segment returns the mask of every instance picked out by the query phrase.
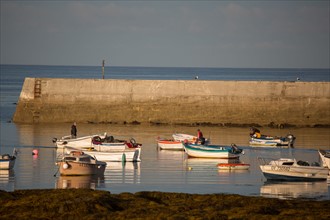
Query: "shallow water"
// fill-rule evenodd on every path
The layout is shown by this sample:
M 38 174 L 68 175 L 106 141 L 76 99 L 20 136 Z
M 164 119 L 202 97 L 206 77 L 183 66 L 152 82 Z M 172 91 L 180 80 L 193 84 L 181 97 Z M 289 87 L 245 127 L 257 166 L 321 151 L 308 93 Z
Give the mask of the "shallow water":
M 249 133 L 249 128 L 199 127 L 207 138 L 211 139 L 212 144 L 220 144 L 229 145 L 233 143 L 244 149 L 245 154 L 240 157 L 241 162 L 252 164 L 248 171 L 219 171 L 216 166 L 220 161 L 215 159 L 206 159 L 188 158 L 183 151 L 162 151 L 157 149 L 156 137 L 170 138 L 172 133 L 177 132 L 195 134 L 198 127 L 175 126 L 112 125 L 108 124 L 78 124 L 78 136 L 107 132 L 117 138 L 127 138 L 134 137 L 136 141 L 143 144 L 142 148 L 141 161 L 136 163 L 128 162 L 124 163 L 118 162 L 109 163 L 104 175 L 99 177 L 62 177 L 57 174 L 56 157 L 56 149 L 51 141 L 55 137 L 61 137 L 70 133 L 70 124 L 42 124 L 30 125 L 7 123 L 1 123 L 1 144 L 0 153 L 11 153 L 14 147 L 19 150 L 14 170 L 9 172 L 5 171 L 0 171 L 0 189 L 11 191 L 18 189 L 89 188 L 111 191 L 113 193 L 147 191 L 179 192 L 204 194 L 209 193 L 231 193 L 243 195 L 261 196 L 283 198 L 309 198 L 321 200 L 330 200 L 329 185 L 326 181 L 313 183 L 268 183 L 259 169 L 257 157 L 269 157 L 273 158 L 290 157 L 311 162 L 320 161 L 317 151 L 318 148 L 330 150 L 330 128 L 271 129 L 266 127 L 260 130 L 265 134 L 283 136 L 291 132 L 297 137 L 295 148 L 280 148 L 274 149 L 254 148 L 248 147 Z M 32 156 L 32 149 L 39 149 L 39 156 Z

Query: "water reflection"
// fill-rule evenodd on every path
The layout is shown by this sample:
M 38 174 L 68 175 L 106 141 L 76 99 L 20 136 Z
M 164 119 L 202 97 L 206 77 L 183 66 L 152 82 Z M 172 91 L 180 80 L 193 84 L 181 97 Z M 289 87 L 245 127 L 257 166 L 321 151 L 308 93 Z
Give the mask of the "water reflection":
M 13 190 L 15 189 L 15 173 L 13 169 L 9 169 L 11 170 L 0 170 L 0 189 L 5 188 L 7 188 Z
M 90 175 L 86 176 L 59 176 L 56 183 L 55 188 L 62 189 L 81 188 L 88 188 L 93 189 L 100 188 L 104 182 L 104 176 L 93 175 Z
M 107 167 L 104 174 L 105 178 L 105 183 L 112 183 L 110 184 L 117 183 L 127 183 L 136 184 L 140 183 L 140 162 L 107 162 Z
M 261 195 L 266 197 L 283 199 L 304 198 L 317 198 L 328 197 L 329 200 L 328 190 L 328 186 L 326 182 L 327 181 L 313 182 L 280 182 L 268 181 L 264 183 L 264 184 L 260 189 L 260 193 Z

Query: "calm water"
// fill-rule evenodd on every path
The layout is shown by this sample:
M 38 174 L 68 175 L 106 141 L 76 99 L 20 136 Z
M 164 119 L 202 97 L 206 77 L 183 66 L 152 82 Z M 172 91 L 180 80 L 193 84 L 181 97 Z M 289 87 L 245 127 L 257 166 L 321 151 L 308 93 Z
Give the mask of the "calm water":
M 12 103 L 16 103 L 25 77 L 95 78 L 100 78 L 101 67 L 65 67 L 43 66 L 5 66 L 1 65 L 1 124 L 0 154 L 11 153 L 14 147 L 19 150 L 14 171 L 0 171 L 0 189 L 11 191 L 18 189 L 75 188 L 91 188 L 111 191 L 112 193 L 146 191 L 156 191 L 198 193 L 237 193 L 235 194 L 287 198 L 297 198 L 302 197 L 323 200 L 330 200 L 329 184 L 325 181 L 314 183 L 267 183 L 258 166 L 257 157 L 293 157 L 311 162 L 319 160 L 317 149 L 321 148 L 330 150 L 330 128 L 318 128 L 284 129 L 280 130 L 276 129 L 262 128 L 263 133 L 275 135 L 285 135 L 291 131 L 297 138 L 295 149 L 265 149 L 248 147 L 249 128 L 200 127 L 206 137 L 210 137 L 214 144 L 229 144 L 234 143 L 244 148 L 246 154 L 241 157 L 242 162 L 251 164 L 249 171 L 233 172 L 218 171 L 216 165 L 220 160 L 206 159 L 188 159 L 183 151 L 158 151 L 155 140 L 158 136 L 169 137 L 176 131 L 195 134 L 197 127 L 175 126 L 145 126 L 93 124 L 78 124 L 78 136 L 107 132 L 117 137 L 126 138 L 134 137 L 138 142 L 143 144 L 141 157 L 142 161 L 138 163 L 109 163 L 104 176 L 98 177 L 64 177 L 54 176 L 58 170 L 55 165 L 56 151 L 51 141 L 53 137 L 60 137 L 66 135 L 70 132 L 70 124 L 45 124 L 33 125 L 8 123 L 11 119 L 16 106 Z M 298 74 L 302 81 L 329 81 L 329 70 L 295 69 L 232 69 L 210 68 L 162 68 L 108 67 L 106 71 L 106 78 L 139 79 L 191 79 L 198 74 L 200 79 L 213 80 L 265 80 L 288 81 L 295 80 Z M 39 156 L 32 156 L 32 149 L 39 149 Z

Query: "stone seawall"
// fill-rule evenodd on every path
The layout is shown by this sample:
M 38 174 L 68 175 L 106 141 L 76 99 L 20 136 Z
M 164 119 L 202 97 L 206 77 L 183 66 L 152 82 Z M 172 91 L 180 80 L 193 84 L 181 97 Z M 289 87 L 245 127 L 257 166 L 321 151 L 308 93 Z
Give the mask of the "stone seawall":
M 153 123 L 176 124 L 208 124 L 231 125 L 250 125 L 254 124 L 263 126 L 267 125 L 330 126 L 330 82 L 283 82 L 261 81 L 212 81 L 190 80 L 140 80 L 84 79 L 26 78 L 20 96 L 13 119 L 14 122 L 23 123 L 73 122 L 88 123 Z

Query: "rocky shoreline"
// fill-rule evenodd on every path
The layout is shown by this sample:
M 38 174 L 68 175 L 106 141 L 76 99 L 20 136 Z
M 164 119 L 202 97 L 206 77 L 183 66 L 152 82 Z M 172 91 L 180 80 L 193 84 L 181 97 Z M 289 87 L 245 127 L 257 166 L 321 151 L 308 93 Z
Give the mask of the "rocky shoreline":
M 147 192 L 112 194 L 107 191 L 84 189 L 47 189 L 43 190 L 17 190 L 13 192 L 0 191 L 0 218 L 3 219 L 259 219 L 330 219 L 330 201 L 325 201 L 303 200 L 299 199 L 293 200 L 282 200 L 271 198 L 245 196 L 226 194 L 209 194 L 205 195 L 180 193 Z

